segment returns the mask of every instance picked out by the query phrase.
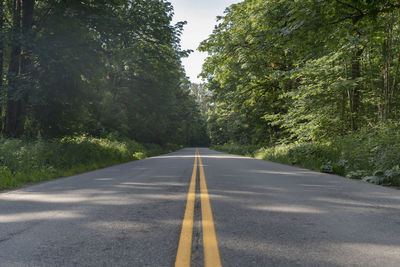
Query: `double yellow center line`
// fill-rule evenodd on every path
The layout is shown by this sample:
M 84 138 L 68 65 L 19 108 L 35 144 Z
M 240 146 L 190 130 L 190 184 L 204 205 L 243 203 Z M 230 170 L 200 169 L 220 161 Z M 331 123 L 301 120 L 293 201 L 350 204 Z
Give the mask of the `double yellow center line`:
M 208 193 L 203 165 L 200 155 L 197 149 L 196 150 L 194 165 L 187 198 L 186 208 L 182 225 L 182 229 L 175 263 L 175 267 L 189 267 L 191 263 L 192 239 L 193 232 L 196 185 L 197 167 L 199 167 L 200 189 L 201 208 L 202 218 L 203 245 L 204 253 L 204 262 L 206 267 L 218 267 L 222 266 L 219 253 L 211 207 Z

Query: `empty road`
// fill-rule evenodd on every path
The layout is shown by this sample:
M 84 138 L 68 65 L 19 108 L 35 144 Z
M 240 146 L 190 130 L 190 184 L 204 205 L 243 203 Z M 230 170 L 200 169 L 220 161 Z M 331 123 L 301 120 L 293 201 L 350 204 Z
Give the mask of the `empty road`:
M 128 163 L 7 192 L 0 193 L 0 266 L 189 266 L 262 266 L 400 266 L 400 191 L 299 168 L 217 152 L 204 148 L 187 148 L 173 153 Z

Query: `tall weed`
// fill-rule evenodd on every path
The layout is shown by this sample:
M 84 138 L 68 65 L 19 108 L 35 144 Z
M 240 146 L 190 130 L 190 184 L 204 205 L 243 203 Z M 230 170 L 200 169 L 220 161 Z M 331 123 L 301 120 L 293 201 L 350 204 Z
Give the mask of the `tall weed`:
M 131 140 L 122 140 L 103 139 L 84 136 L 76 137 L 65 137 L 61 139 L 28 141 L 13 139 L 0 138 L 0 189 L 10 189 L 25 184 L 33 183 L 48 180 L 57 177 L 67 176 L 82 172 L 104 167 L 111 165 L 148 157 L 179 149 L 179 146 L 169 145 L 164 147 L 153 144 L 140 144 Z
M 315 142 L 298 142 L 254 149 L 254 147 L 249 150 L 248 146 L 234 145 L 216 146 L 215 149 L 231 153 L 246 155 L 250 155 L 256 158 L 274 161 L 286 164 L 300 166 L 324 172 L 337 174 L 355 179 L 363 179 L 364 181 L 386 185 L 400 186 L 400 137 L 400 124 L 386 124 L 374 128 L 364 129 L 358 132 L 345 136 L 322 140 Z M 248 153 L 251 149 L 252 153 Z

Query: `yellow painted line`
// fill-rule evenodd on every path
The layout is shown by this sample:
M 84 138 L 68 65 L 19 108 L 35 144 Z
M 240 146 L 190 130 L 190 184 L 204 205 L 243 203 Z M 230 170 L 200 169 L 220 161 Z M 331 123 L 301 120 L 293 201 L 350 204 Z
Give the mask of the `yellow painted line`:
M 203 240 L 204 254 L 204 258 L 205 267 L 220 267 L 222 266 L 219 252 L 214 223 L 211 206 L 208 193 L 205 176 L 204 170 L 200 154 L 198 154 L 199 165 L 200 175 L 200 190 L 201 202 L 202 218 Z
M 188 193 L 186 207 L 182 227 L 179 244 L 175 263 L 175 267 L 189 267 L 191 263 L 192 238 L 193 232 L 194 209 L 195 203 L 196 176 L 197 170 L 197 156 L 198 152 L 196 148 L 196 152 L 193 170 Z

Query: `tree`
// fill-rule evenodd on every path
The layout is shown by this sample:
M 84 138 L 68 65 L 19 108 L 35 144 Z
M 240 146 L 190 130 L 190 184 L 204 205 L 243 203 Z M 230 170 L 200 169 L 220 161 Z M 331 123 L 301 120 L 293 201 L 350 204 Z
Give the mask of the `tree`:
M 185 22 L 180 22 L 175 25 L 171 24 L 173 12 L 171 4 L 163 0 L 63 1 L 48 0 L 44 1 L 22 0 L 14 0 L 0 12 L 7 14 L 7 26 L 2 25 L 5 49 L 1 49 L 5 63 L 2 69 L 6 71 L 5 83 L 1 86 L 3 102 L 0 106 L 5 109 L 5 124 L 2 128 L 3 134 L 10 137 L 35 136 L 54 137 L 84 133 L 99 136 L 113 134 L 143 142 L 188 144 L 197 140 L 205 132 L 197 105 L 189 93 L 189 84 L 181 64 L 181 58 L 188 55 L 189 51 L 182 51 L 179 44 Z
M 4 100 L 5 93 L 3 90 L 3 79 L 4 59 L 4 33 L 3 35 L 4 19 L 5 15 L 4 8 L 4 1 L 2 0 L 0 2 L 0 129 L 1 131 L 3 125 L 2 112 L 3 98 Z
M 397 1 L 378 1 L 346 0 L 324 1 L 320 0 L 278 1 L 247 0 L 228 8 L 211 36 L 201 44 L 200 50 L 209 52 L 209 56 L 203 66 L 202 78 L 207 79 L 206 88 L 212 93 L 209 123 L 216 143 L 227 142 L 255 143 L 265 145 L 281 142 L 300 140 L 315 140 L 355 132 L 368 125 L 394 118 L 398 112 L 398 102 L 399 56 L 398 46 L 399 34 L 398 30 L 399 6 Z

